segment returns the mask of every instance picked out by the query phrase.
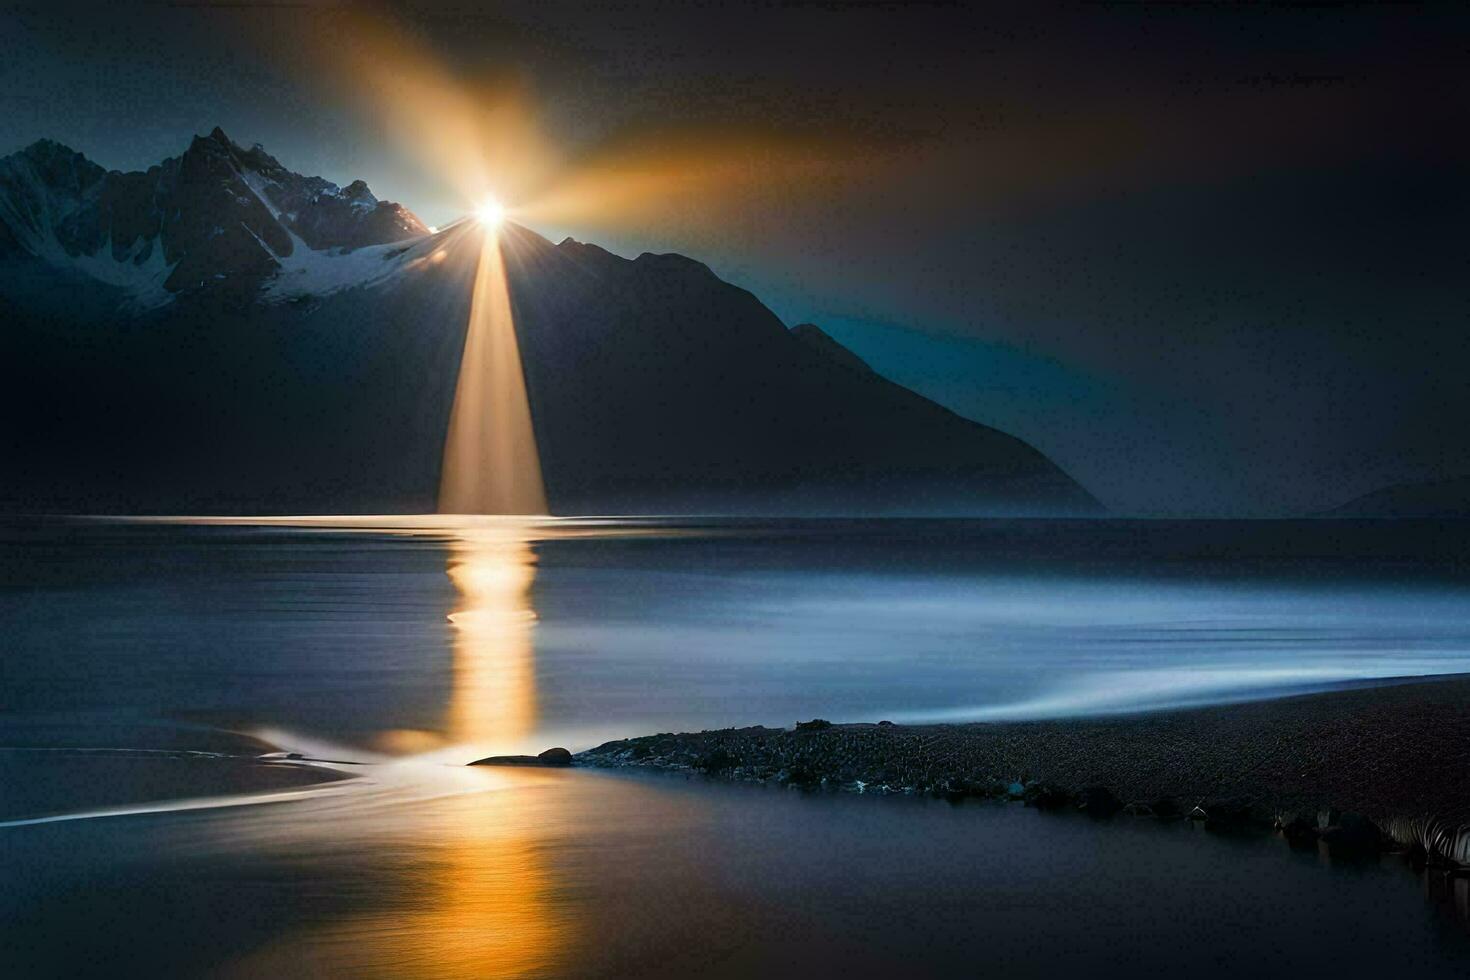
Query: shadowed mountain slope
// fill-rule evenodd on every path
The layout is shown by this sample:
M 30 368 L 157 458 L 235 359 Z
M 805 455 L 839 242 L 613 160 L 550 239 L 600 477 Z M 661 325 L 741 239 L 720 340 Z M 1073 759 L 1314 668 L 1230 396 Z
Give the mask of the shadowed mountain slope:
M 1470 517 L 1470 476 L 1455 479 L 1394 485 L 1365 494 L 1323 514 L 1330 517 L 1386 517 L 1409 518 Z
M 555 247 L 522 228 L 505 231 L 507 268 L 549 494 L 570 511 L 603 510 L 822 513 L 1086 513 L 1098 509 L 1091 497 L 1040 453 L 1016 438 L 959 417 L 934 403 L 795 336 L 754 296 L 717 278 L 706 266 L 681 256 L 645 254 L 631 261 L 570 239 Z
M 865 373 L 873 373 L 871 366 L 855 353 L 837 341 L 815 324 L 803 323 L 790 328 L 792 335 L 805 343 L 814 350 L 852 370 Z

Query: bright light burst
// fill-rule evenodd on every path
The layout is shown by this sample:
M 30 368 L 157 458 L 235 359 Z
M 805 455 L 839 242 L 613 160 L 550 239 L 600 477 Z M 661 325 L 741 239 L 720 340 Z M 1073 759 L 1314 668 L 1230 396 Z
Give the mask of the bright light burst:
M 490 229 L 495 229 L 502 223 L 505 217 L 505 208 L 499 201 L 492 197 L 485 200 L 476 208 L 476 215 L 481 224 Z

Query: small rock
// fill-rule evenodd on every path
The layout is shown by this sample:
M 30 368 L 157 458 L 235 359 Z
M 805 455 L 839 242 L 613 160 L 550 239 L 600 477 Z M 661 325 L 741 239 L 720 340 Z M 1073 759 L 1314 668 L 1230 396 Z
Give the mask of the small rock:
M 1173 818 L 1181 816 L 1181 808 L 1175 799 L 1164 797 L 1147 804 L 1155 816 L 1162 819 Z
M 696 766 L 700 770 L 709 773 L 718 773 L 732 768 L 735 764 L 736 760 L 730 753 L 723 748 L 717 748 L 700 759 Z
M 573 764 L 573 758 L 570 752 L 564 748 L 556 747 L 547 750 L 535 756 L 525 755 L 493 756 L 468 763 L 472 766 L 530 766 L 553 767 L 569 766 Z
M 1275 821 L 1275 826 L 1290 843 L 1307 842 L 1315 839 L 1318 833 L 1317 819 L 1315 815 L 1297 812 L 1282 814 L 1278 814 Z
M 1237 830 L 1246 826 L 1252 822 L 1253 814 L 1249 804 L 1232 800 L 1221 800 L 1204 803 L 1204 825 L 1207 830 L 1227 832 Z
M 1077 796 L 1077 808 L 1086 812 L 1091 816 L 1102 818 L 1110 816 L 1122 808 L 1122 804 L 1110 790 L 1101 786 L 1085 787 Z
M 1330 851 L 1335 854 L 1364 854 L 1376 852 L 1381 845 L 1383 835 L 1379 829 L 1372 821 L 1360 814 L 1351 812 L 1336 814 L 1336 823 L 1328 826 L 1319 832 L 1320 839 L 1327 843 Z
M 1072 800 L 1066 790 L 1052 784 L 1044 783 L 1035 783 L 1026 787 L 1023 797 L 1026 805 L 1040 809 L 1053 809 L 1065 806 Z
M 820 777 L 806 765 L 798 762 L 787 767 L 776 774 L 775 779 L 778 783 L 800 787 L 813 785 L 819 782 Z
M 962 778 L 954 781 L 954 787 L 966 796 L 983 798 L 1007 796 L 1007 787 L 994 780 L 983 778 Z

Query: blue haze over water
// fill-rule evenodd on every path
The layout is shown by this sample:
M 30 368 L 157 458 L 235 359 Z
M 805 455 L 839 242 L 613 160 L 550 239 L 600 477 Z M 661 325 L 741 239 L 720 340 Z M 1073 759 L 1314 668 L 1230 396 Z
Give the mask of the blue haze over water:
M 89 522 L 11 525 L 0 565 L 7 710 L 223 718 L 239 729 L 266 727 L 349 744 L 391 729 L 442 733 L 454 681 L 458 613 L 480 604 L 527 621 L 519 632 L 535 720 L 517 735 L 577 747 L 645 731 L 791 722 L 815 715 L 839 720 L 954 721 L 1055 717 L 1267 696 L 1365 680 L 1470 670 L 1470 532 L 1456 522 L 1047 522 L 1043 521 L 547 522 L 531 527 L 492 519 L 457 528 L 438 519 L 386 519 L 365 527 Z M 467 597 L 448 572 L 457 565 L 491 586 Z

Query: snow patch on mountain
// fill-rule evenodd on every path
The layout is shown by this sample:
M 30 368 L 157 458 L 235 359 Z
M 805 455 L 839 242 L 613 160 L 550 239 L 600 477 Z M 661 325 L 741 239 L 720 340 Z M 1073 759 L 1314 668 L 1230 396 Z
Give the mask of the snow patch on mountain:
M 237 170 L 246 184 L 265 207 L 274 219 L 280 220 L 282 216 L 281 210 L 274 204 L 267 190 L 267 186 L 274 183 L 255 171 L 248 168 L 242 168 Z
M 139 239 L 120 257 L 115 257 L 110 238 L 94 253 L 70 256 L 53 237 L 46 257 L 52 264 L 73 269 L 97 281 L 122 289 L 127 295 L 123 308 L 140 312 L 158 308 L 169 303 L 174 297 L 163 285 L 175 267 L 166 261 L 161 244 L 154 240 Z
M 163 305 L 182 292 L 233 290 L 240 300 L 255 294 L 268 302 L 377 283 L 429 256 L 419 253 L 418 243 L 431 237 L 426 225 L 399 204 L 379 200 L 360 179 L 343 188 L 320 177 L 307 177 L 288 170 L 257 145 L 245 151 L 217 128 L 207 136 L 195 137 L 184 154 L 141 172 L 106 171 L 62 144 L 42 140 L 0 160 L 0 258 L 35 258 L 62 271 L 73 271 L 126 292 L 125 310 L 147 310 Z
M 379 285 L 396 276 L 441 259 L 444 253 L 431 236 L 409 241 L 367 246 L 348 251 L 338 249 L 312 250 L 292 231 L 293 247 L 291 255 L 278 258 L 280 270 L 262 286 L 261 299 L 267 302 L 278 302 L 329 295 L 346 289 Z

